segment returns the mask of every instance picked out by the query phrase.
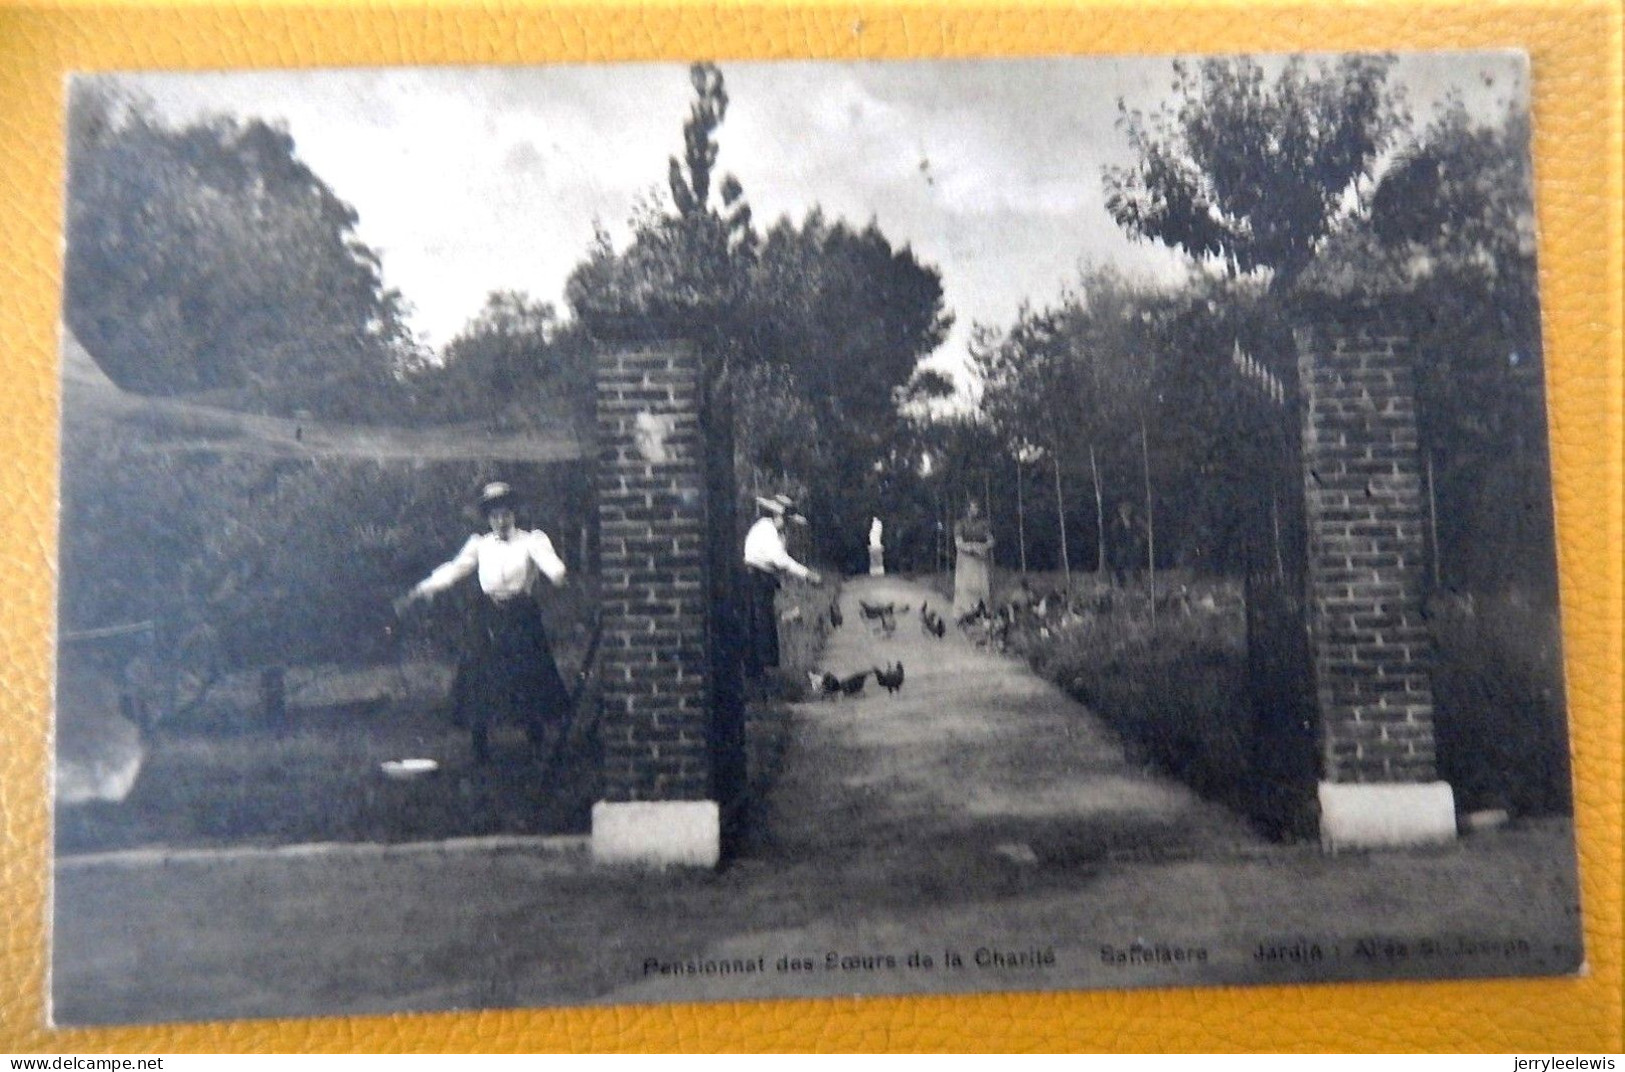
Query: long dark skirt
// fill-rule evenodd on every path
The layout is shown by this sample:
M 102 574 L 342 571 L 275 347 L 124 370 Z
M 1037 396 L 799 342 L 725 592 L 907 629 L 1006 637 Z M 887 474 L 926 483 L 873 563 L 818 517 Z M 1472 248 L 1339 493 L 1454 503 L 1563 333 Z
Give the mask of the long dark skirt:
M 539 608 L 532 598 L 515 598 L 500 604 L 483 597 L 477 603 L 468 646 L 454 685 L 454 720 L 471 728 L 475 757 L 482 762 L 488 757 L 489 727 L 503 717 L 521 722 L 533 744 L 540 744 L 549 728 L 568 722 L 569 695 L 552 654 Z
M 746 638 L 745 667 L 748 674 L 758 678 L 765 669 L 779 667 L 780 657 L 777 614 L 775 601 L 779 584 L 775 575 L 758 570 L 746 568 Z

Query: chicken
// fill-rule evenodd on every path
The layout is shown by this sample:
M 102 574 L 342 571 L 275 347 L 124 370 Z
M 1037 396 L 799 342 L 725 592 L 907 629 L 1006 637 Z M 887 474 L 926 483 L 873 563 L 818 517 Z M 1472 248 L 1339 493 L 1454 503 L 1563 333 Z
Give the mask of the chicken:
M 839 688 L 844 695 L 855 695 L 863 691 L 867 678 L 871 672 L 867 670 L 839 680 Z
M 864 618 L 871 620 L 877 620 L 888 614 L 895 614 L 895 605 L 890 603 L 883 605 L 872 605 L 860 599 L 859 603 L 861 612 Z
M 899 660 L 891 670 L 883 670 L 877 667 L 873 670 L 877 683 L 888 691 L 888 693 L 895 694 L 903 686 L 905 674 L 903 665 Z
M 945 621 L 941 615 L 931 609 L 927 603 L 922 603 L 920 610 L 922 632 L 940 639 L 944 637 L 946 630 Z
M 1066 598 L 1060 590 L 1052 588 L 1031 608 L 1038 619 L 1045 621 L 1049 620 L 1063 611 L 1066 605 Z
M 842 681 L 830 672 L 808 672 L 808 676 L 811 687 L 826 698 L 839 694 L 842 688 Z
M 958 624 L 963 627 L 971 625 L 981 619 L 988 617 L 988 612 L 985 603 L 979 600 L 976 606 L 970 611 L 959 617 Z

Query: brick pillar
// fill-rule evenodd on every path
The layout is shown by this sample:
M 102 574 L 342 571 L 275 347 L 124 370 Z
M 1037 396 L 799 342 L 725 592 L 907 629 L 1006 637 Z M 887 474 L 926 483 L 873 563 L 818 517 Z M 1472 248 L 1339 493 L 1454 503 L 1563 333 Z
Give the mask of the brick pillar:
M 604 862 L 715 865 L 720 853 L 720 812 L 713 796 L 709 730 L 711 691 L 705 539 L 707 516 L 698 391 L 699 353 L 690 342 L 606 344 L 597 357 L 598 473 L 602 634 L 600 661 L 602 689 L 603 800 L 594 806 L 592 840 L 594 857 Z
M 1310 633 L 1321 725 L 1321 837 L 1327 848 L 1412 844 L 1451 839 L 1456 833 L 1450 785 L 1437 780 L 1431 678 L 1432 642 L 1422 611 L 1425 576 L 1421 473 L 1413 366 L 1404 338 L 1373 330 L 1376 320 L 1369 308 L 1345 308 L 1317 317 L 1314 326 L 1296 332 L 1302 391 Z

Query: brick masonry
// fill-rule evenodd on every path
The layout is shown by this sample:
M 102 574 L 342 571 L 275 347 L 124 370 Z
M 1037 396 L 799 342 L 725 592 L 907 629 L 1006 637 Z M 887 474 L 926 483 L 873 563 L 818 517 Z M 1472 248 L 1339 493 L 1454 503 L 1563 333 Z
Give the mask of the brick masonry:
M 599 658 L 602 686 L 603 798 L 608 802 L 705 800 L 712 796 L 708 737 L 711 675 L 707 637 L 706 506 L 698 395 L 699 355 L 696 347 L 683 341 L 644 344 L 606 343 L 597 356 L 599 550 L 603 628 Z
M 1352 313 L 1340 319 L 1325 319 L 1296 333 L 1303 398 L 1303 432 L 1308 551 L 1310 631 L 1321 721 L 1322 777 L 1330 783 L 1430 783 L 1436 776 L 1431 636 L 1422 615 L 1425 578 L 1422 481 L 1412 361 L 1403 338 L 1372 331 L 1370 318 Z

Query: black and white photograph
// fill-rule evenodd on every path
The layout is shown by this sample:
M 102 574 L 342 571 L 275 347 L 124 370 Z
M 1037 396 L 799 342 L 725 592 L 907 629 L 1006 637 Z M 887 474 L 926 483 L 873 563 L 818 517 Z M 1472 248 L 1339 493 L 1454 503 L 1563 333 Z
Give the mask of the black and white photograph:
M 56 1026 L 881 995 L 1064 991 L 1560 976 L 1584 973 L 1538 284 L 1528 56 L 1488 51 L 78 74 L 67 83 L 49 1001 Z

